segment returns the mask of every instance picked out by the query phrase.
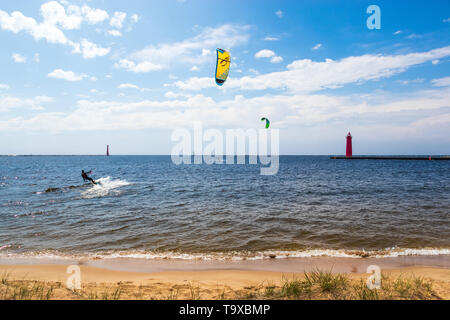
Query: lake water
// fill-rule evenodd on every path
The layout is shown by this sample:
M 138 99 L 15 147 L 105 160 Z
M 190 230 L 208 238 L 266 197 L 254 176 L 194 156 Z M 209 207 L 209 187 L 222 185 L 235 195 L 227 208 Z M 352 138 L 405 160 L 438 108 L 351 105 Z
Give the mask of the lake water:
M 107 258 L 111 257 L 209 259 L 254 259 L 314 256 L 381 256 L 450 254 L 450 161 L 331 160 L 328 156 L 281 156 L 278 175 L 261 176 L 259 165 L 173 165 L 170 156 L 45 156 L 20 157 L 0 157 L 0 257 L 32 256 L 37 257 L 82 257 Z M 96 185 L 84 183 L 80 175 L 82 169 L 93 170 L 91 176 L 100 183 Z

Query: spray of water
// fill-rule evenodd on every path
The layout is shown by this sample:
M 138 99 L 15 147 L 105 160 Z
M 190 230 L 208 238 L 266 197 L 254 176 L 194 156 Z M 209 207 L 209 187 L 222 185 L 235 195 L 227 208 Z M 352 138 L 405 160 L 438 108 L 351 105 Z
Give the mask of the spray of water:
M 102 197 L 115 194 L 119 194 L 121 190 L 117 190 L 118 188 L 129 185 L 130 183 L 124 180 L 116 179 L 118 180 L 113 180 L 109 177 L 103 177 L 96 180 L 97 184 L 88 189 L 81 193 L 83 198 L 89 198 Z

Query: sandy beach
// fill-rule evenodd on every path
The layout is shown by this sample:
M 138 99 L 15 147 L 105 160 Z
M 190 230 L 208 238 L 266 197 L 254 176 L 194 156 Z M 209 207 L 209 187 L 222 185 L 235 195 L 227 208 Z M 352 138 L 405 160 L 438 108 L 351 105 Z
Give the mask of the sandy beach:
M 306 272 L 290 272 L 255 270 L 247 268 L 247 270 L 212 268 L 210 263 L 208 269 L 149 272 L 123 271 L 80 264 L 82 290 L 78 291 L 67 290 L 66 285 L 69 275 L 67 269 L 69 265 L 59 264 L 0 264 L 0 271 L 2 282 L 0 289 L 0 293 L 4 292 L 6 283 L 32 287 L 39 283 L 42 291 L 52 288 L 48 299 L 250 299 L 255 298 L 284 299 L 290 296 L 270 296 L 267 292 L 283 288 L 290 281 L 304 281 Z M 412 283 L 416 283 L 416 278 L 432 285 L 429 296 L 423 296 L 422 299 L 450 299 L 450 268 L 422 266 L 404 266 L 406 267 L 382 268 L 383 277 L 390 278 L 397 291 L 397 279 L 410 279 Z M 363 288 L 370 274 L 353 269 L 354 272 L 332 272 L 335 277 L 343 276 L 347 279 L 345 285 L 352 288 L 358 285 Z M 308 297 L 314 299 L 340 298 L 321 293 Z M 359 259 L 355 264 L 362 263 L 363 259 Z M 411 284 L 401 283 L 405 288 Z

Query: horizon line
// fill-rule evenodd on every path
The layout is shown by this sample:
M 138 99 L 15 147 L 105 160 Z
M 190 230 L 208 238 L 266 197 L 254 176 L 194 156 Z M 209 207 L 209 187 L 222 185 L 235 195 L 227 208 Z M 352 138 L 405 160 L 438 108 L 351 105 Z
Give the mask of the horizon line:
M 126 156 L 173 156 L 170 154 L 116 154 L 107 156 L 106 154 L 0 154 L 0 157 L 25 157 L 42 156 L 40 157 L 49 156 L 88 156 L 103 157 Z M 386 153 L 384 154 L 367 154 L 353 155 L 353 157 L 366 156 L 428 156 L 450 156 L 450 154 L 390 154 Z M 336 154 L 280 154 L 277 156 L 338 156 L 345 156 L 343 153 L 342 155 Z M 179 156 L 209 156 L 224 157 L 229 156 L 225 154 L 221 155 L 217 155 L 201 154 L 199 155 L 193 154 L 191 155 L 176 155 Z M 261 156 L 259 155 L 252 155 L 247 154 L 243 155 L 229 155 L 232 156 Z M 265 156 L 276 156 L 271 154 Z

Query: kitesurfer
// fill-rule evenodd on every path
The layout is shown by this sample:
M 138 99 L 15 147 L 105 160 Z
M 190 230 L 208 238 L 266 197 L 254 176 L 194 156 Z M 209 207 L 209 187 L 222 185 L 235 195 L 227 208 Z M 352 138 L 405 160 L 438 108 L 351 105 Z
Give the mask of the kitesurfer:
M 96 183 L 92 178 L 87 175 L 92 173 L 92 171 L 87 172 L 86 173 L 83 169 L 81 175 L 84 181 L 89 180 L 87 181 L 91 181 L 93 184 L 97 184 Z

